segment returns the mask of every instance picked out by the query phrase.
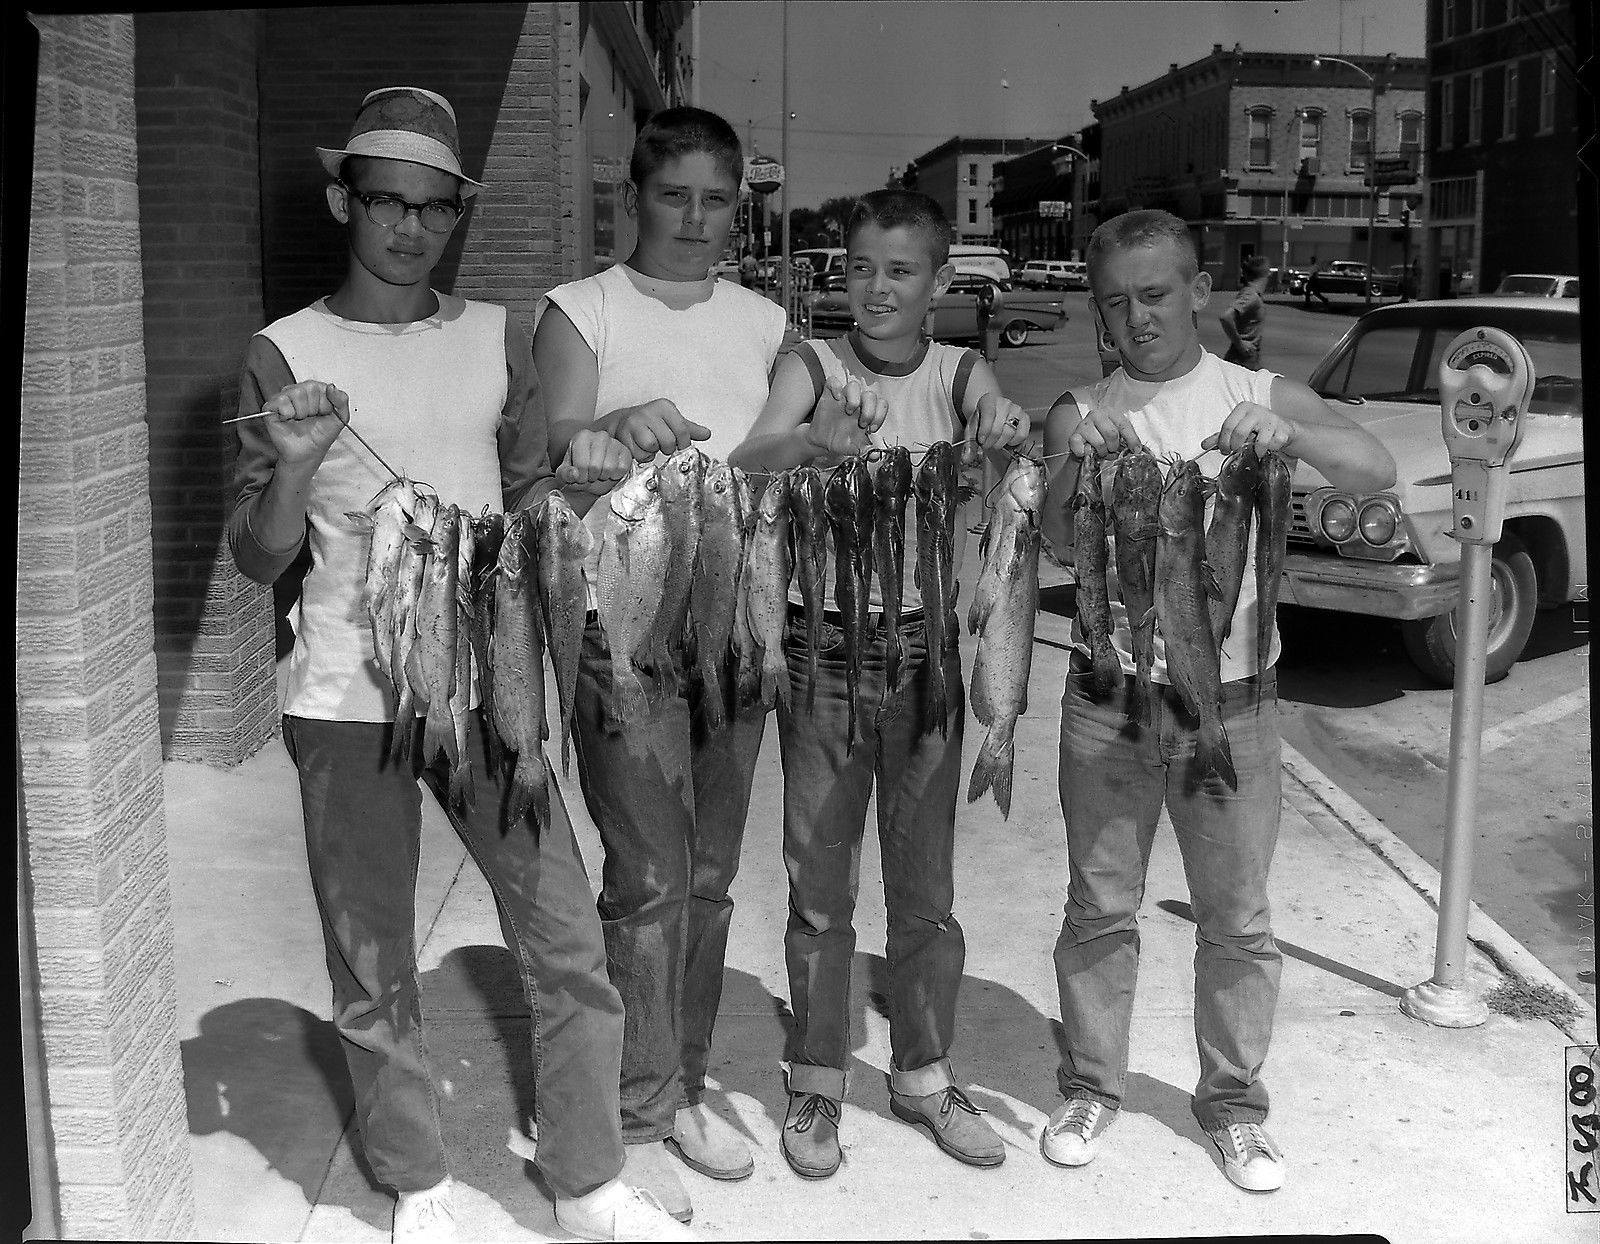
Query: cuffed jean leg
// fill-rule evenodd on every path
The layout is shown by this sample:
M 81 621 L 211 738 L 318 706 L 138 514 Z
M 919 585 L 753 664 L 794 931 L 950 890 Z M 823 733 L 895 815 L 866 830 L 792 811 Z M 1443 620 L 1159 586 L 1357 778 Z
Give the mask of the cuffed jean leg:
M 792 1006 L 799 1034 L 794 1062 L 844 1071 L 851 1047 L 849 1000 L 851 968 L 856 939 L 853 914 L 858 891 L 861 842 L 874 773 L 875 741 L 864 735 L 870 727 L 870 713 L 858 712 L 856 745 L 847 755 L 847 698 L 842 636 L 836 627 L 825 625 L 814 712 L 806 708 L 808 669 L 804 629 L 790 624 L 785 643 L 790 683 L 790 704 L 777 706 L 784 789 L 783 856 L 789 879 L 789 911 L 784 943 Z
M 1235 1122 L 1259 1122 L 1267 1116 L 1269 1095 L 1260 1074 L 1269 1048 L 1281 975 L 1281 954 L 1272 935 L 1267 886 L 1281 815 L 1281 745 L 1276 723 L 1276 673 L 1264 674 L 1260 712 L 1255 711 L 1253 689 L 1242 683 L 1224 687 L 1222 710 L 1238 781 L 1238 791 L 1231 791 L 1215 777 L 1196 787 L 1189 773 L 1197 734 L 1184 710 L 1174 705 L 1173 718 L 1184 720 L 1172 757 L 1167 804 L 1184 863 L 1196 925 L 1196 993 L 1194 1023 L 1201 1071 L 1192 1106 L 1200 1125 L 1208 1131 Z
M 706 727 L 700 703 L 705 690 L 696 677 L 689 684 L 692 715 L 691 765 L 695 798 L 680 1021 L 681 1041 L 681 1087 L 684 1105 L 700 1102 L 723 984 L 727 944 L 735 905 L 728 892 L 737 872 L 748 813 L 753 777 L 763 738 L 767 710 L 759 705 L 730 717 L 726 725 L 715 730 Z
M 621 997 L 625 1016 L 620 1078 L 620 1107 L 624 1142 L 631 1144 L 668 1138 L 683 1096 L 680 1067 L 682 1045 L 681 1006 L 687 939 L 687 912 L 694 827 L 694 779 L 692 770 L 689 707 L 674 671 L 646 673 L 651 705 L 641 718 L 623 723 L 614 716 L 610 656 L 598 624 L 591 619 L 585 631 L 577 689 L 574 727 L 582 791 L 605 850 L 598 906 L 610 977 Z
M 577 1197 L 594 1190 L 619 1174 L 624 1159 L 617 1098 L 624 1022 L 621 998 L 607 976 L 605 946 L 593 896 L 573 830 L 552 774 L 551 823 L 541 830 L 532 814 L 502 832 L 502 810 L 507 783 L 487 768 L 481 713 L 474 712 L 469 745 L 478 777 L 475 803 L 465 812 L 449 807 L 446 768 L 441 762 L 423 774 L 491 887 L 507 946 L 515 957 L 530 1010 L 537 1144 L 535 1163 L 557 1197 Z
M 420 848 L 421 792 L 410 766 L 387 763 L 392 727 L 386 723 L 336 722 L 286 716 L 283 720 L 284 743 L 299 773 L 309 871 L 322 925 L 333 998 L 333 1015 L 354 1091 L 356 1121 L 368 1162 L 377 1178 L 398 1192 L 418 1191 L 438 1184 L 447 1174 L 435 1090 L 427 1067 L 415 958 L 414 925 L 415 891 Z
M 1137 913 L 1143 898 L 1148 863 L 1163 800 L 1165 780 L 1159 752 L 1159 717 L 1148 729 L 1129 724 L 1125 715 L 1130 679 L 1106 701 L 1096 703 L 1087 693 L 1088 675 L 1069 673 L 1063 697 L 1059 760 L 1059 787 L 1068 851 L 1069 880 L 1063 920 L 1054 955 L 1066 1048 L 1057 1081 L 1064 1096 L 1085 1096 L 1120 1107 L 1126 1084 L 1129 1039 L 1140 947 Z
M 905 696 L 899 711 L 878 721 L 878 823 L 887 912 L 887 953 L 892 1070 L 908 1073 L 944 1061 L 953 1043 L 958 996 L 965 962 L 964 932 L 954 913 L 953 857 L 956 801 L 960 785 L 965 702 L 956 620 L 952 614 L 947 630 L 952 640 L 942 655 L 948 706 L 945 732 L 928 729 L 928 656 L 922 627 L 906 628 Z M 880 688 L 883 642 L 880 637 L 869 653 L 869 665 L 877 669 Z

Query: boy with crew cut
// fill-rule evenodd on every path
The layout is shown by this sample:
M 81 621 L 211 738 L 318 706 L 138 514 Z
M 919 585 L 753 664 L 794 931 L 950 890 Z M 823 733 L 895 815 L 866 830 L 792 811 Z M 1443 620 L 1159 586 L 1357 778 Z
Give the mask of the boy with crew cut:
M 333 1011 L 354 1092 L 356 1122 L 373 1174 L 397 1193 L 391 1237 L 417 1244 L 455 1239 L 453 1193 L 423 1036 L 414 936 L 423 777 L 489 882 L 532 1014 L 529 1053 L 537 1082 L 537 1168 L 554 1193 L 557 1225 L 585 1239 L 693 1239 L 649 1197 L 619 1179 L 624 1159 L 617 1098 L 624 1008 L 607 975 L 601 930 L 576 840 L 559 797 L 545 826 L 531 818 L 501 830 L 501 776 L 479 764 L 476 800 L 463 811 L 448 797 L 445 765 L 390 760 L 397 697 L 377 665 L 362 592 L 369 539 L 351 518 L 401 470 L 469 514 L 531 507 L 552 490 L 545 407 L 526 335 L 504 308 L 433 290 L 431 277 L 478 183 L 462 172 L 454 111 L 443 97 L 419 88 L 391 86 L 366 96 L 344 147 L 316 149 L 328 177 L 325 202 L 348 242 L 346 274 L 336 292 L 263 328 L 248 344 L 241 384 L 240 412 L 267 416 L 238 424 L 237 499 L 227 527 L 230 550 L 243 574 L 271 584 L 308 541 L 313 562 L 302 587 L 283 712 L 283 738 L 299 776 L 308 862 L 324 935 Z M 596 440 L 569 451 L 560 476 L 580 490 L 607 476 L 607 446 Z M 469 747 L 483 758 L 482 708 L 473 708 Z
M 785 948 L 797 1033 L 788 1072 L 789 1104 L 779 1143 L 787 1162 L 804 1178 L 827 1178 L 841 1163 L 838 1127 L 850 1047 L 848 998 L 855 934 L 852 922 L 866 807 L 875 780 L 888 926 L 891 1109 L 902 1120 L 928 1128 L 941 1149 L 971 1166 L 997 1166 L 1005 1157 L 1002 1143 L 955 1080 L 949 1059 L 965 946 L 954 906 L 953 845 L 965 707 L 954 598 L 947 602 L 946 651 L 929 654 L 913 575 L 904 574 L 899 642 L 905 653 L 894 706 L 883 712 L 885 646 L 878 589 L 869 598 L 874 621 L 861 665 L 855 746 L 848 747 L 848 690 L 830 554 L 824 634 L 814 711 L 805 708 L 808 664 L 801 597 L 792 591 L 786 649 L 791 696 L 777 707 L 784 786 L 784 856 L 790 882 Z M 829 466 L 869 448 L 966 440 L 993 452 L 1024 444 L 1030 424 L 1022 409 L 1001 396 L 994 373 L 976 352 L 930 341 L 922 331 L 932 301 L 951 285 L 950 228 L 936 202 L 916 192 L 880 189 L 858 200 L 847 227 L 846 289 L 857 327 L 843 339 L 803 342 L 779 363 L 765 409 L 730 462 L 747 470 L 774 472 L 802 465 Z M 941 661 L 948 697 L 945 721 L 929 720 L 929 661 Z M 907 522 L 905 565 L 916 566 L 915 522 Z M 966 522 L 957 514 L 955 563 L 960 564 Z
M 1182 855 L 1197 926 L 1195 1026 L 1201 1072 L 1191 1107 L 1233 1184 L 1251 1191 L 1272 1191 L 1284 1180 L 1284 1158 L 1263 1127 L 1269 1100 L 1260 1072 L 1268 1051 L 1282 961 L 1271 931 L 1266 883 L 1280 812 L 1280 743 L 1276 725 L 1276 629 L 1257 669 L 1254 555 L 1252 551 L 1221 661 L 1221 707 L 1237 777 L 1236 791 L 1194 769 L 1199 726 L 1169 682 L 1163 638 L 1156 633 L 1150 725 L 1131 724 L 1127 710 L 1135 669 L 1127 611 L 1113 594 L 1114 642 L 1125 677 L 1107 698 L 1096 699 L 1080 620 L 1063 700 L 1059 782 L 1069 859 L 1068 894 L 1054 956 L 1066 1043 L 1057 1081 L 1065 1100 L 1043 1129 L 1043 1156 L 1060 1166 L 1082 1166 L 1094 1157 L 1123 1100 L 1139 946 L 1137 919 L 1154 832 L 1165 805 Z M 1211 292 L 1186 224 L 1166 212 L 1143 210 L 1117 216 L 1096 228 L 1087 251 L 1091 296 L 1122 360 L 1119 368 L 1097 383 L 1063 393 L 1046 416 L 1045 453 L 1071 455 L 1052 480 L 1043 519 L 1044 536 L 1058 551 L 1072 548 L 1071 499 L 1083 457 L 1091 448 L 1101 462 L 1124 446 L 1197 461 L 1211 478 L 1225 456 L 1244 446 L 1307 461 L 1337 487 L 1371 491 L 1394 483 L 1395 463 L 1378 441 L 1298 382 L 1221 360 L 1201 348 L 1196 321 Z

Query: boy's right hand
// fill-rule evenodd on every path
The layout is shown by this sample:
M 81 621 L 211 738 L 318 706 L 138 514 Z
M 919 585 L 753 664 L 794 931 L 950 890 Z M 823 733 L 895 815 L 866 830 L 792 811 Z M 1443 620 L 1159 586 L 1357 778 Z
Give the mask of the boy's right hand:
M 828 380 L 812 414 L 807 435 L 810 441 L 822 454 L 840 458 L 856 455 L 870 448 L 869 435 L 881 427 L 888 413 L 888 404 L 881 394 L 867 387 L 856 377 L 840 380 L 837 376 Z
M 1109 414 L 1092 409 L 1071 433 L 1068 442 L 1069 451 L 1074 457 L 1082 458 L 1091 447 L 1101 457 L 1115 452 L 1121 447 L 1136 449 L 1142 447 L 1142 442 L 1124 413 Z
M 659 453 L 671 455 L 711 436 L 710 429 L 686 419 L 670 399 L 658 398 L 635 406 L 624 408 L 615 413 L 613 436 L 640 462 L 649 461 Z
M 626 476 L 633 463 L 633 457 L 625 443 L 597 428 L 579 430 L 571 439 L 566 457 L 557 470 L 556 474 L 564 489 L 602 494 L 609 491 Z
M 262 409 L 267 412 L 266 429 L 282 465 L 316 467 L 350 419 L 348 396 L 331 383 L 309 380 L 287 386 L 262 404 Z

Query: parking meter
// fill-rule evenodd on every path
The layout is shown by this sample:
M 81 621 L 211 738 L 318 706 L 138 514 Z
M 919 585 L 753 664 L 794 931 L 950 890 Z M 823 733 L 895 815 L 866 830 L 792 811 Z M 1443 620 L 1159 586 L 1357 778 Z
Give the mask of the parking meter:
M 1464 544 L 1491 545 L 1500 539 L 1509 474 L 1508 464 L 1521 439 L 1524 419 L 1535 380 L 1532 362 L 1524 347 L 1510 334 L 1490 326 L 1467 330 L 1452 341 L 1438 365 L 1443 433 L 1452 466 L 1454 528 L 1449 534 Z
M 1434 976 L 1403 992 L 1401 1011 L 1436 1026 L 1466 1028 L 1486 1022 L 1488 1008 L 1467 986 L 1467 940 L 1489 622 L 1493 601 L 1492 546 L 1501 536 L 1511 460 L 1520 441 L 1535 378 L 1531 359 L 1519 341 L 1498 328 L 1476 327 L 1451 341 L 1438 366 L 1443 433 L 1452 466 L 1454 538 L 1462 543 L 1459 598 L 1455 614 L 1455 680 Z

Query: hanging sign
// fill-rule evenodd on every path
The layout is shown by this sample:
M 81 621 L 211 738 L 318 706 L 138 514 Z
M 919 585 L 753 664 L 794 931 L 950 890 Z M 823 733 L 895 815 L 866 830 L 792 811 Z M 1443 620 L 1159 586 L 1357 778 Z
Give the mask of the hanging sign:
M 745 165 L 745 180 L 749 190 L 763 194 L 770 193 L 780 188 L 784 182 L 785 171 L 783 165 L 767 157 L 757 155 L 746 160 Z

